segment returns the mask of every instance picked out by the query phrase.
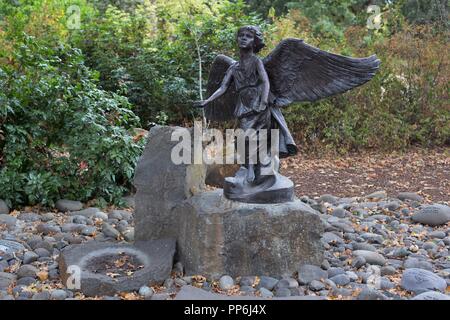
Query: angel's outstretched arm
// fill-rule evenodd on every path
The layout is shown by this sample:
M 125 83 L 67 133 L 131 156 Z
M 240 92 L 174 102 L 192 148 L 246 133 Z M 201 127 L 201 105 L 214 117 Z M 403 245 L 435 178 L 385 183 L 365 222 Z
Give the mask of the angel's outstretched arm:
M 210 103 L 224 94 L 227 90 L 230 85 L 233 76 L 232 69 L 234 67 L 230 67 L 225 75 L 225 76 L 220 87 L 207 99 L 204 101 L 204 105 L 206 105 Z
M 258 72 L 262 81 L 264 86 L 261 99 L 261 103 L 267 105 L 269 96 L 270 88 L 270 83 L 269 78 L 262 61 L 258 59 L 258 65 L 257 63 Z

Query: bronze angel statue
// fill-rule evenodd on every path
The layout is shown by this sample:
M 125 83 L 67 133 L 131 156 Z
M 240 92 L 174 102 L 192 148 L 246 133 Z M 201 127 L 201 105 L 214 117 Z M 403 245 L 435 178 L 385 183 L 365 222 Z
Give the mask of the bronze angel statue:
M 306 44 L 303 40 L 291 38 L 283 40 L 266 58 L 262 59 L 255 55 L 265 47 L 262 33 L 257 26 L 244 26 L 238 30 L 237 41 L 240 52 L 240 60 L 236 61 L 224 55 L 218 55 L 214 61 L 209 75 L 208 88 L 209 99 L 195 103 L 195 107 L 204 107 L 206 119 L 213 121 L 225 121 L 237 119 L 241 130 L 252 129 L 256 131 L 278 129 L 278 155 L 270 156 L 283 158 L 295 155 L 298 149 L 284 119 L 281 109 L 295 102 L 314 101 L 344 92 L 368 82 L 375 74 L 381 64 L 375 55 L 365 58 L 353 58 L 330 53 Z M 225 179 L 224 192 L 226 197 L 235 201 L 262 203 L 274 203 L 291 201 L 294 195 L 292 182 L 278 173 L 278 166 L 260 159 L 255 162 L 248 161 L 249 154 L 254 151 L 246 151 L 244 164 L 234 177 Z M 272 164 L 273 174 L 262 174 L 264 167 Z

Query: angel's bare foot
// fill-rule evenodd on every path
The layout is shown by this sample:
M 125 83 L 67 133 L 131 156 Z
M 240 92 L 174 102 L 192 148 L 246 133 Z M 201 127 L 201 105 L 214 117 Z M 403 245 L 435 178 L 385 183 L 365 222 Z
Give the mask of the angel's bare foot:
M 247 172 L 246 179 L 249 184 L 250 183 L 254 181 L 255 179 L 255 175 L 253 165 L 249 165 L 248 170 L 247 168 Z

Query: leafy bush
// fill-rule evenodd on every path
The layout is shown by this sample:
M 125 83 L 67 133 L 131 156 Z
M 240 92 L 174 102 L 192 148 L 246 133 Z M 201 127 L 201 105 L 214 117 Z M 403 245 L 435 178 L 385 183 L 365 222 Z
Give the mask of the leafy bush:
M 264 27 L 265 23 L 254 15 L 246 15 L 243 10 L 245 6 L 242 0 L 236 1 L 222 0 L 216 1 L 158 0 L 150 3 L 137 4 L 134 10 L 125 11 L 115 6 L 102 7 L 103 13 L 84 21 L 82 30 L 72 34 L 71 39 L 72 44 L 81 49 L 85 55 L 88 66 L 100 72 L 100 84 L 103 89 L 126 95 L 134 106 L 144 128 L 148 128 L 163 112 L 168 118 L 168 123 L 179 123 L 186 120 L 190 121 L 197 111 L 191 109 L 192 101 L 200 99 L 200 91 L 199 68 L 203 70 L 202 84 L 204 89 L 209 65 L 218 53 L 235 54 L 235 33 L 238 27 L 244 24 L 259 24 Z
M 345 29 L 344 38 L 337 43 L 333 39 L 315 38 L 310 29 L 313 24 L 299 11 L 291 11 L 289 16 L 275 20 L 275 31 L 271 35 L 269 42 L 271 48 L 283 38 L 290 36 L 302 38 L 306 41 L 323 49 L 346 55 L 361 56 L 377 53 L 382 62 L 379 72 L 370 82 L 361 87 L 339 96 L 313 103 L 294 105 L 285 110 L 286 117 L 304 150 L 320 150 L 324 148 L 344 153 L 350 150 L 367 149 L 404 149 L 412 145 L 420 145 L 428 147 L 450 145 L 450 109 L 448 108 L 449 74 L 450 61 L 448 56 L 441 53 L 449 51 L 448 33 L 434 32 L 433 25 L 412 25 L 398 18 L 396 9 L 392 9 L 384 14 L 385 24 L 379 31 L 370 31 L 363 27 L 349 27 Z
M 266 55 L 285 37 L 298 37 L 322 49 L 346 55 L 363 56 L 376 53 L 382 61 L 381 69 L 375 78 L 365 85 L 348 93 L 315 103 L 296 104 L 285 110 L 286 117 L 303 150 L 327 150 L 343 152 L 360 149 L 403 149 L 412 145 L 445 146 L 450 144 L 450 111 L 448 107 L 449 78 L 448 33 L 448 5 L 446 0 L 369 1 L 382 7 L 382 23 L 380 30 L 370 30 L 366 28 L 368 2 L 364 0 L 317 1 L 188 0 L 7 0 L 0 3 L 0 196 L 13 204 L 51 204 L 60 197 L 84 200 L 97 198 L 101 203 L 115 201 L 128 189 L 136 161 L 142 149 L 143 141 L 133 137 L 133 127 L 148 128 L 152 123 L 188 125 L 199 112 L 191 108 L 191 101 L 199 99 L 205 87 L 210 64 L 217 54 L 223 53 L 236 58 L 235 31 L 244 24 L 259 24 L 265 32 L 267 47 L 261 55 Z M 76 4 L 81 12 L 81 30 L 68 29 L 69 14 L 67 9 Z
M 126 98 L 97 88 L 93 74 L 84 64 L 81 52 L 66 45 L 51 48 L 44 45 L 32 37 L 24 36 L 23 42 L 15 44 L 9 64 L 0 67 L 0 96 L 2 168 L 0 172 L 0 197 L 12 204 L 35 204 L 52 205 L 56 199 L 63 197 L 85 201 L 94 198 L 103 199 L 109 202 L 117 201 L 130 185 L 136 162 L 142 150 L 142 141 L 134 142 L 132 128 L 138 125 L 138 118 L 134 115 Z

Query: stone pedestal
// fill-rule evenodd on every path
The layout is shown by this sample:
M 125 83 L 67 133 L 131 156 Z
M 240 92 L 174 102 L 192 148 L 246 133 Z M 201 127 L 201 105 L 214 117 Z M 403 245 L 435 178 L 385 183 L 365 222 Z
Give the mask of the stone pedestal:
M 177 259 L 183 263 L 187 275 L 202 275 L 216 278 L 224 274 L 232 276 L 260 275 L 278 276 L 296 271 L 301 264 L 321 264 L 323 257 L 323 249 L 320 239 L 324 229 L 318 213 L 306 204 L 298 200 L 277 204 L 254 204 L 237 202 L 226 199 L 222 189 L 207 191 L 204 184 L 206 167 L 202 165 L 174 165 L 170 159 L 171 149 L 178 142 L 171 142 L 171 134 L 177 128 L 167 127 L 157 127 L 150 130 L 148 144 L 136 170 L 135 183 L 137 190 L 136 197 L 135 220 L 136 240 L 151 240 L 165 238 L 175 238 L 177 242 Z
M 278 173 L 264 177 L 264 183 L 253 185 L 255 184 L 245 182 L 247 172 L 247 168 L 241 168 L 234 177 L 228 177 L 225 179 L 223 187 L 225 196 L 231 200 L 247 203 L 273 203 L 271 204 L 290 202 L 295 199 L 294 191 L 294 185 L 292 181 Z
M 320 240 L 323 228 L 320 218 L 312 208 L 298 200 L 281 204 L 248 204 L 227 200 L 223 195 L 222 188 L 214 191 L 204 192 L 194 196 L 178 206 L 174 212 L 178 218 L 178 231 L 176 235 L 178 242 L 178 258 L 184 263 L 186 274 L 191 275 L 199 274 L 217 278 L 224 274 L 234 277 L 238 276 L 255 275 L 279 276 L 296 271 L 301 264 L 319 264 L 323 261 L 322 246 Z

